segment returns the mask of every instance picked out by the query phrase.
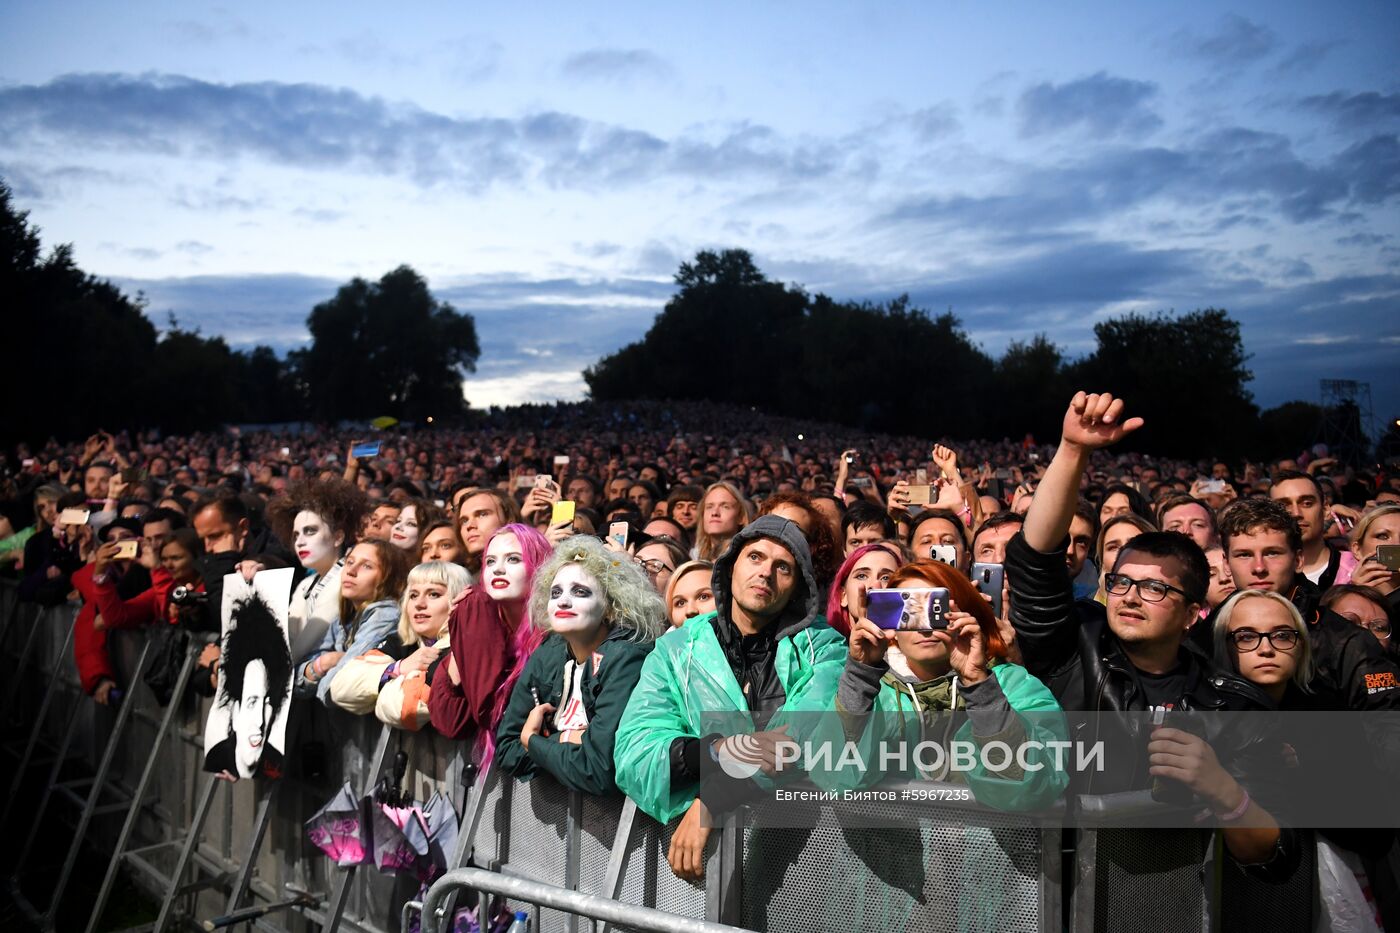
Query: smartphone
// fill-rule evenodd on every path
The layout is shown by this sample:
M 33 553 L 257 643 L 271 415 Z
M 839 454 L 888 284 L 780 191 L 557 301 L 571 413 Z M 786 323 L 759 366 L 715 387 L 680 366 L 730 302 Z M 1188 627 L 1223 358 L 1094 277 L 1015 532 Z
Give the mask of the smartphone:
M 117 543 L 117 550 L 113 557 L 116 560 L 133 560 L 137 558 L 139 554 L 139 541 L 136 539 L 127 539 Z
M 868 591 L 867 617 L 881 629 L 907 631 L 929 631 L 947 629 L 946 613 L 949 600 L 949 590 L 941 588 L 892 589 L 877 589 Z
M 868 488 L 872 486 L 872 480 L 868 477 L 861 476 L 852 478 L 849 482 L 850 486 L 858 488 Z
M 953 566 L 957 566 L 957 548 L 952 545 L 940 545 L 936 544 L 931 546 L 929 556 L 931 560 L 938 561 Z
M 356 442 L 352 447 L 351 452 L 351 456 L 356 459 L 360 459 L 377 457 L 380 453 L 382 445 L 380 442 Z
M 909 488 L 909 505 L 929 506 L 934 500 L 932 486 L 926 484 L 921 485 L 911 485 Z
M 1226 485 L 1225 480 L 1205 480 L 1200 485 L 1200 489 L 1203 494 L 1224 494 Z
M 556 455 L 553 459 L 553 464 L 556 471 L 562 473 L 566 471 L 570 463 L 570 457 L 566 455 Z
M 973 564 L 971 578 L 977 586 L 979 592 L 989 597 L 994 614 L 999 618 L 1002 616 L 1002 597 L 1004 581 L 1004 570 L 1002 564 L 994 563 L 977 562 Z
M 91 514 L 89 510 L 80 508 L 67 508 L 62 510 L 59 516 L 59 524 L 64 525 L 86 525 Z
M 143 468 L 126 468 L 121 471 L 121 475 L 124 482 L 128 484 L 139 482 L 143 482 L 147 477 L 147 471 Z
M 35 458 L 25 458 L 22 462 L 22 468 L 28 469 L 32 468 L 36 462 Z
M 280 449 L 281 455 L 285 457 L 290 455 L 290 447 L 285 446 Z
M 627 546 L 630 529 L 629 523 L 625 521 L 616 521 L 609 524 L 608 539 L 620 550 L 625 550 Z
M 1012 479 L 1013 477 L 1012 471 L 1008 469 L 997 469 L 994 474 L 995 478 L 1004 482 Z
M 916 469 L 914 485 L 924 486 L 928 485 L 928 472 L 926 468 L 921 467 Z
M 1376 550 L 1375 559 L 1392 572 L 1400 571 L 1400 545 L 1379 545 Z
M 568 524 L 572 524 L 575 516 L 576 504 L 573 500 L 563 500 L 553 502 L 551 520 L 551 525 Z

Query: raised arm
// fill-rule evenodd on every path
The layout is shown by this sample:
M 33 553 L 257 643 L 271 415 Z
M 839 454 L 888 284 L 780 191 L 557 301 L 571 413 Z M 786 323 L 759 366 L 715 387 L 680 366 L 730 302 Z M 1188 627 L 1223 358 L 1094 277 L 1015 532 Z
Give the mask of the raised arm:
M 1068 532 L 1078 498 L 1080 482 L 1092 451 L 1112 444 L 1144 425 L 1141 418 L 1123 419 L 1123 401 L 1108 393 L 1090 394 L 1080 391 L 1075 394 L 1065 415 L 1060 444 L 1036 491 L 1026 516 L 1023 531 L 1027 543 L 1040 553 L 1048 553 L 1059 546 Z

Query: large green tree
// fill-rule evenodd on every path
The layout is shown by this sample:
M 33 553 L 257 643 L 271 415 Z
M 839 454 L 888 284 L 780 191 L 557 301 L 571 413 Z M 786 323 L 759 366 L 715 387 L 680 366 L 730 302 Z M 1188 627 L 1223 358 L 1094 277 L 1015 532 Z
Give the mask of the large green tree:
M 1233 456 L 1247 452 L 1254 444 L 1259 413 L 1245 384 L 1253 377 L 1246 367 L 1247 358 L 1238 323 L 1223 310 L 1210 308 L 1178 316 L 1133 314 L 1100 322 L 1093 327 L 1098 346 L 1090 356 L 1070 368 L 1073 384 L 1109 390 L 1130 400 L 1134 412 L 1146 419 L 1147 429 L 1133 435 L 1138 450 L 1181 456 Z
M 460 417 L 468 411 L 461 380 L 474 370 L 480 351 L 473 317 L 435 299 L 422 276 L 406 265 L 393 270 L 374 283 L 357 277 L 339 289 L 333 298 L 314 307 L 307 320 L 312 345 L 292 356 L 313 414 L 322 419 L 364 418 L 387 414 L 405 420 Z
M 660 398 L 705 399 L 756 406 L 773 412 L 807 415 L 880 429 L 949 433 L 967 430 L 978 423 L 985 399 L 980 395 L 992 363 L 969 339 L 951 313 L 934 317 L 911 306 L 907 296 L 882 304 L 840 302 L 767 279 L 744 250 L 700 251 L 692 262 L 683 263 L 674 278 L 679 289 L 641 340 L 601 359 L 583 374 L 594 399 Z
M 228 422 L 288 420 L 300 416 L 300 406 L 283 367 L 269 348 L 259 347 L 247 354 L 233 351 L 219 338 L 206 338 L 173 323 L 163 336 L 146 316 L 142 297 L 130 298 L 114 285 L 80 270 L 69 245 L 58 245 L 44 255 L 38 230 L 14 204 L 10 189 L 0 181 L 0 305 L 11 352 L 7 360 L 10 384 L 23 400 L 6 407 L 6 417 L 0 420 L 0 438 L 9 441 L 81 436 L 99 427 L 161 427 L 173 430 L 211 429 Z

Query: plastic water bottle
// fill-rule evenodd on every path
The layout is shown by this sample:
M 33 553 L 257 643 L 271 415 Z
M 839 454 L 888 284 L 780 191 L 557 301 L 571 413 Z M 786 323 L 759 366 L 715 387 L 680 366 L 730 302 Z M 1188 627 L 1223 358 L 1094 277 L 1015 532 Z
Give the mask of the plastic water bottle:
M 529 933 L 530 927 L 529 914 L 525 911 L 516 911 L 514 920 L 508 929 L 506 933 Z

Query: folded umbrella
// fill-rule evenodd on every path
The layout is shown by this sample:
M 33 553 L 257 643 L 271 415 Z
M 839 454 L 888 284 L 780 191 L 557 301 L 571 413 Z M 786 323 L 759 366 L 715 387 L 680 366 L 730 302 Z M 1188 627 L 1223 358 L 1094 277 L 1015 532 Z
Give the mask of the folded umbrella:
M 367 864 L 372 861 L 371 836 L 365 801 L 357 797 L 348 781 L 335 796 L 305 823 L 309 840 L 340 866 Z
M 371 808 L 371 829 L 375 864 L 383 871 L 394 873 L 402 871 L 418 873 L 429 852 L 428 831 L 419 808 L 415 806 L 406 807 L 378 804 Z
M 428 833 L 429 850 L 424 880 L 430 880 L 450 868 L 449 861 L 455 854 L 459 830 L 459 820 L 450 799 L 440 793 L 435 793 L 421 811 Z

